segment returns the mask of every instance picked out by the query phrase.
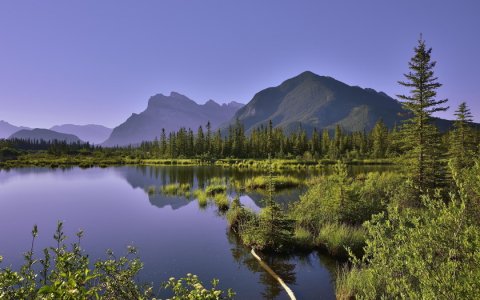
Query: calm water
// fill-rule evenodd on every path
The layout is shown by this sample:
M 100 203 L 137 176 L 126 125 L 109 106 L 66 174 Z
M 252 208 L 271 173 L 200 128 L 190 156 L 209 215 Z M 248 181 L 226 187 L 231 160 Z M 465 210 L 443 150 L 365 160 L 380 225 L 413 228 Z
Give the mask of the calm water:
M 4 256 L 3 266 L 10 265 L 17 268 L 21 263 L 21 253 L 29 249 L 31 228 L 38 223 L 40 235 L 36 246 L 37 251 L 53 244 L 52 236 L 58 219 L 64 221 L 67 235 L 73 237 L 75 232 L 81 228 L 86 232 L 82 244 L 92 259 L 104 257 L 105 250 L 109 248 L 118 254 L 123 253 L 127 245 L 135 245 L 145 266 L 141 273 L 140 281 L 159 283 L 165 281 L 171 276 L 180 277 L 188 273 L 198 274 L 203 281 L 220 278 L 220 288 L 233 288 L 237 293 L 237 299 L 287 299 L 286 295 L 276 282 L 261 268 L 250 254 L 228 231 L 225 218 L 211 205 L 204 209 L 200 209 L 196 200 L 159 194 L 149 195 L 146 191 L 151 185 L 160 186 L 171 182 L 190 183 L 193 187 L 204 186 L 211 177 L 220 177 L 242 181 L 252 176 L 252 172 L 242 172 L 214 167 L 115 167 L 103 169 L 98 168 L 86 169 L 75 168 L 64 170 L 58 169 L 26 168 L 0 171 L 0 255 Z M 290 257 L 267 257 L 268 264 L 287 282 L 299 299 L 334 299 L 332 279 L 337 264 L 331 259 L 315 252 L 309 254 Z M 258 194 L 242 194 L 241 201 L 247 206 L 257 211 L 262 204 L 262 196 Z M 277 197 L 278 202 L 294 201 L 302 191 L 297 189 L 282 192 Z M 295 176 L 304 177 L 312 175 L 299 171 Z

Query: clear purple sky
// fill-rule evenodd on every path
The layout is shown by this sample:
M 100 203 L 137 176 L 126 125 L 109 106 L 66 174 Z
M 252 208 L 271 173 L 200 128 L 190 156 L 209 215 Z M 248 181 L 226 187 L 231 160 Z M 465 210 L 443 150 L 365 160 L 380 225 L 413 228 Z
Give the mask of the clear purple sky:
M 233 100 L 246 103 L 261 89 L 275 85 L 305 70 L 334 77 L 349 84 L 381 90 L 393 96 L 404 91 L 396 82 L 402 79 L 420 32 L 433 49 L 433 58 L 438 61 L 436 71 L 443 86 L 439 92 L 439 97 L 449 97 L 452 109 L 461 101 L 468 101 L 476 120 L 480 121 L 479 77 L 480 65 L 480 1 L 403 0 L 399 1 L 371 0 L 332 1 L 274 0 L 210 1 L 159 0 L 141 1 L 99 0 L 66 1 L 62 0 L 0 1 L 0 118 L 20 126 L 45 127 L 65 123 L 95 123 L 114 127 L 123 121 L 133 112 L 141 112 L 146 106 L 148 97 L 157 93 L 180 92 L 201 103 L 211 98 L 221 103 Z M 441 117 L 452 117 L 452 110 Z

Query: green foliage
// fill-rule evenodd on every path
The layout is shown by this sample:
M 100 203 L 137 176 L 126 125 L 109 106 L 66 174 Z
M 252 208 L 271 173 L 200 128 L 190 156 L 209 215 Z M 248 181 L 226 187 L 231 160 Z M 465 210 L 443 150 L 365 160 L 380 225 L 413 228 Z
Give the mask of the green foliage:
M 63 223 L 59 222 L 54 237 L 57 246 L 43 249 L 43 258 L 38 259 L 34 258 L 34 246 L 38 233 L 37 225 L 33 227 L 31 249 L 24 254 L 25 263 L 17 272 L 7 267 L 0 269 L 0 299 L 100 299 L 155 299 L 150 285 L 141 286 L 134 280 L 143 267 L 143 263 L 139 260 L 135 247 L 128 246 L 126 256 L 116 257 L 112 251 L 108 250 L 106 259 L 96 261 L 91 267 L 89 258 L 80 246 L 83 235 L 82 231 L 77 233 L 77 242 L 68 247 L 66 243 L 67 238 L 63 231 Z M 171 291 L 174 299 L 192 299 L 207 300 L 232 299 L 235 294 L 230 288 L 226 293 L 217 289 L 218 280 L 212 280 L 212 289 L 206 290 L 196 275 L 187 274 L 187 277 L 177 280 L 171 278 L 163 285 L 165 289 Z M 0 255 L 0 264 L 3 259 Z
M 480 292 L 480 229 L 470 221 L 466 212 L 465 195 L 459 199 L 452 195 L 448 204 L 437 198 L 423 197 L 424 209 L 407 208 L 400 211 L 396 206 L 389 208 L 388 217 L 383 213 L 375 216 L 372 220 L 366 224 L 367 237 L 364 260 L 354 260 L 355 266 L 368 274 L 369 279 L 374 285 L 353 286 L 352 291 L 357 297 L 371 299 L 384 297 L 389 298 L 428 299 L 476 299 Z M 349 294 L 348 288 L 342 286 L 343 294 Z M 355 282 L 355 278 L 348 278 L 343 282 Z M 354 273 L 346 276 L 357 277 Z
M 466 103 L 462 101 L 455 113 L 457 118 L 454 124 L 454 130 L 451 132 L 450 137 L 449 153 L 452 159 L 452 165 L 455 169 L 460 171 L 462 169 L 468 167 L 475 155 L 477 146 L 475 142 L 474 132 L 471 126 L 472 120 L 472 115 Z
M 315 240 L 316 245 L 327 250 L 330 255 L 337 257 L 348 258 L 349 250 L 357 256 L 361 256 L 363 253 L 363 248 L 365 244 L 365 230 L 360 227 L 351 226 L 343 224 L 333 223 L 327 223 L 322 226 Z
M 206 192 L 200 189 L 198 189 L 193 192 L 194 197 L 197 199 L 197 200 L 200 207 L 206 207 L 208 203 L 207 199 L 207 195 Z
M 219 281 L 215 279 L 211 282 L 212 286 L 213 287 L 209 289 L 205 288 L 203 283 L 199 279 L 197 275 L 193 275 L 189 273 L 186 277 L 178 279 L 178 280 L 172 277 L 164 284 L 164 288 L 173 292 L 173 296 L 168 299 L 175 300 L 213 300 L 230 299 L 234 299 L 235 294 L 230 288 L 225 292 L 216 288 L 218 285 Z
M 5 299 L 92 299 L 96 298 L 107 299 L 147 299 L 150 293 L 150 288 L 141 288 L 135 283 L 134 279 L 138 272 L 142 269 L 143 265 L 138 258 L 134 247 L 129 247 L 127 255 L 116 259 L 111 251 L 107 252 L 107 259 L 95 262 L 94 268 L 90 269 L 88 256 L 81 249 L 80 244 L 83 232 L 77 233 L 78 241 L 68 248 L 65 242 L 67 238 L 63 231 L 63 224 L 59 222 L 54 236 L 56 247 L 47 248 L 43 249 L 43 257 L 39 259 L 34 259 L 34 243 L 38 233 L 36 225 L 32 232 L 32 247 L 24 256 L 25 262 L 19 271 L 14 271 L 7 267 L 0 270 L 0 298 Z M 37 273 L 36 265 L 40 266 L 41 271 Z
M 172 184 L 164 185 L 162 188 L 162 193 L 166 195 L 182 195 L 184 196 L 189 195 L 191 187 L 190 184 L 186 183 L 182 184 L 178 183 L 174 183 Z
M 431 61 L 431 53 L 432 49 L 427 48 L 424 41 L 421 37 L 417 45 L 414 50 L 416 52 L 409 63 L 410 72 L 404 75 L 406 79 L 405 83 L 401 81 L 399 83 L 404 86 L 410 88 L 410 96 L 399 95 L 399 98 L 403 100 L 403 106 L 410 114 L 410 118 L 406 120 L 402 128 L 403 144 L 406 151 L 405 160 L 405 164 L 414 184 L 419 190 L 419 196 L 440 186 L 445 176 L 444 166 L 441 160 L 443 150 L 440 144 L 440 136 L 438 130 L 432 122 L 432 114 L 436 112 L 448 110 L 448 107 L 443 107 L 447 100 L 436 100 L 437 89 L 442 85 L 438 83 L 433 71 L 436 62 Z
M 226 193 L 227 189 L 227 186 L 225 182 L 222 178 L 212 178 L 209 184 L 205 189 L 206 194 L 210 196 L 214 196 L 215 194 L 222 193 Z
M 218 193 L 214 195 L 213 199 L 215 203 L 220 211 L 224 211 L 228 210 L 229 206 L 229 201 L 228 197 L 226 193 Z
M 276 190 L 288 188 L 293 188 L 298 186 L 302 184 L 301 180 L 292 176 L 275 176 L 275 186 Z M 249 189 L 267 189 L 269 180 L 268 176 L 256 176 L 246 180 L 245 187 Z

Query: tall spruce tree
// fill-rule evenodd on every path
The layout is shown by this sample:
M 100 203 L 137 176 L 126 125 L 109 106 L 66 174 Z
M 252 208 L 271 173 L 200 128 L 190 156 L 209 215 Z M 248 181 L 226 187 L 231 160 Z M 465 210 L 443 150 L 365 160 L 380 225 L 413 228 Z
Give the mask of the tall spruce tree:
M 476 146 L 475 144 L 473 131 L 471 125 L 473 118 L 470 110 L 465 102 L 463 101 L 455 112 L 456 119 L 454 125 L 454 129 L 451 133 L 450 144 L 450 149 L 449 153 L 455 168 L 458 170 L 465 168 L 471 162 L 474 155 Z
M 406 81 L 399 81 L 399 84 L 410 89 L 409 95 L 397 95 L 402 100 L 403 108 L 410 113 L 410 117 L 404 123 L 402 129 L 402 134 L 406 152 L 406 160 L 405 164 L 414 183 L 420 190 L 419 196 L 439 186 L 443 172 L 439 158 L 440 149 L 438 149 L 439 141 L 439 135 L 432 121 L 432 114 L 436 112 L 448 110 L 448 107 L 444 106 L 448 99 L 436 100 L 437 91 L 442 85 L 437 81 L 438 79 L 434 74 L 434 69 L 436 62 L 431 60 L 431 48 L 427 48 L 425 42 L 421 36 L 416 47 L 414 49 L 415 54 L 411 59 L 409 63 L 409 73 L 404 74 Z

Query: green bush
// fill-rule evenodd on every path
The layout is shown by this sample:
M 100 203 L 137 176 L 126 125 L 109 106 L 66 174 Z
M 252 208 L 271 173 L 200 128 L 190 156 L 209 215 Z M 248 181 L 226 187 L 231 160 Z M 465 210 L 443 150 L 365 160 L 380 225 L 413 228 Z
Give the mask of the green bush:
M 446 204 L 437 194 L 436 198 L 423 197 L 424 208 L 406 208 L 401 210 L 395 205 L 388 210 L 388 216 L 384 213 L 374 216 L 371 222 L 366 223 L 367 235 L 365 254 L 362 260 L 354 260 L 355 267 L 364 270 L 371 276 L 375 286 L 353 286 L 351 292 L 344 288 L 342 293 L 350 293 L 359 298 L 391 298 L 426 299 L 477 299 L 480 294 L 480 228 L 470 220 L 465 206 L 469 195 L 461 193 L 461 199 L 452 196 Z M 348 274 L 345 282 L 354 281 L 349 276 L 355 277 L 356 273 Z
M 0 299 L 64 299 L 68 300 L 85 299 L 104 299 L 108 300 L 119 299 L 156 299 L 152 287 L 148 285 L 142 286 L 135 281 L 136 276 L 143 267 L 134 247 L 128 247 L 127 255 L 119 257 L 115 256 L 111 250 L 107 251 L 107 259 L 97 261 L 91 266 L 89 258 L 84 252 L 80 245 L 83 232 L 77 233 L 78 242 L 72 244 L 71 248 L 67 247 L 63 230 L 63 224 L 59 222 L 54 237 L 56 246 L 43 249 L 43 257 L 38 259 L 34 257 L 34 248 L 35 240 L 38 234 L 37 225 L 32 231 L 32 245 L 30 250 L 24 254 L 25 263 L 17 272 L 7 267 L 0 269 Z M 187 274 L 187 276 L 178 280 L 171 278 L 162 286 L 173 295 L 170 299 L 187 299 L 210 300 L 233 299 L 235 293 L 229 289 L 225 292 L 216 288 L 219 280 L 213 279 L 212 288 L 207 289 L 196 275 Z

